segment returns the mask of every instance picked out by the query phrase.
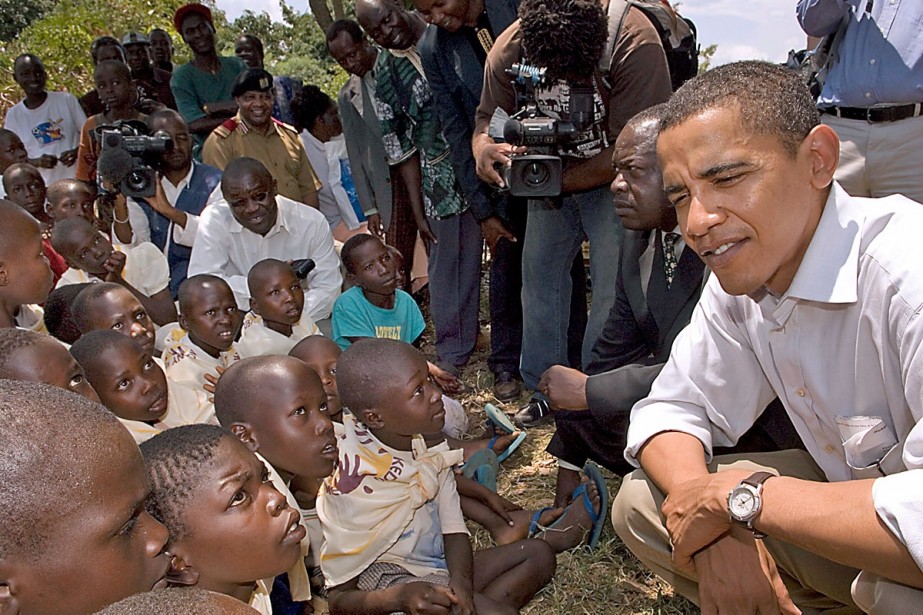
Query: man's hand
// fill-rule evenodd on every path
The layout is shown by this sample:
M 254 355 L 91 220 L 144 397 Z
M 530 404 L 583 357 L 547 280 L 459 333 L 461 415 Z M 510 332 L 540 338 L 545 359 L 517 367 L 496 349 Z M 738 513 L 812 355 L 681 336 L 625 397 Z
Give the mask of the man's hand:
M 700 604 L 703 615 L 716 615 L 720 613 L 731 613 L 743 615 L 756 614 L 797 614 L 801 611 L 794 605 L 779 575 L 774 562 L 764 546 L 753 538 L 746 530 L 735 528 L 733 533 L 724 536 L 695 556 L 695 567 L 698 576 Z
M 681 569 L 692 571 L 694 567 L 692 560 L 694 555 L 729 531 L 732 527 L 727 507 L 727 496 L 738 483 L 749 476 L 751 472 L 740 470 L 725 470 L 685 482 L 673 488 L 662 506 L 662 511 L 666 519 L 666 524 L 673 546 L 673 560 Z
M 78 147 L 61 153 L 58 159 L 63 165 L 68 166 L 72 166 L 76 162 L 78 153 Z
M 367 216 L 367 225 L 370 232 L 376 236 L 383 242 L 385 242 L 385 230 L 382 223 L 381 218 L 379 213 L 374 213 Z
M 461 381 L 458 378 L 431 362 L 427 362 L 430 375 L 443 391 L 451 395 L 459 393 L 462 389 Z
M 586 410 L 588 406 L 585 389 L 588 376 L 578 370 L 560 365 L 554 365 L 545 371 L 540 378 L 539 390 L 549 398 L 552 409 L 579 410 Z
M 438 241 L 429 224 L 425 217 L 420 217 L 415 220 L 418 228 L 418 231 L 423 242 L 426 254 L 429 256 L 432 243 L 437 245 Z
M 37 158 L 27 160 L 29 163 L 38 168 L 46 168 L 50 169 L 55 167 L 58 161 L 57 157 L 49 154 L 45 154 Z
M 505 226 L 500 218 L 495 216 L 492 216 L 480 221 L 480 225 L 482 234 L 492 257 L 494 256 L 498 243 L 502 238 L 514 243 L 518 241 L 514 234 Z
M 413 582 L 399 586 L 398 597 L 401 606 L 401 610 L 409 615 L 448 614 L 451 608 L 457 601 L 455 594 L 451 588 L 424 582 Z
M 487 183 L 501 187 L 506 187 L 502 177 L 494 165 L 498 164 L 502 167 L 508 166 L 510 162 L 510 154 L 524 153 L 527 149 L 522 146 L 517 147 L 507 143 L 496 143 L 492 138 L 485 134 L 477 134 L 472 141 L 472 152 L 476 162 L 476 171 L 478 176 Z
M 118 283 L 122 282 L 122 272 L 124 268 L 126 260 L 126 255 L 123 253 L 116 250 L 113 250 L 103 265 L 106 272 L 106 281 Z

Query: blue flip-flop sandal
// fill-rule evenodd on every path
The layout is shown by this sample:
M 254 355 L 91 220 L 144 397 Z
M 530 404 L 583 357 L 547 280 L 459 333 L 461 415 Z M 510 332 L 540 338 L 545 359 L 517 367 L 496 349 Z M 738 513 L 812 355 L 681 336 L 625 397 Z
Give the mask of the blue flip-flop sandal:
M 586 488 L 586 483 L 582 483 L 575 490 L 572 495 L 574 501 L 580 497 L 593 523 L 591 533 L 587 544 L 592 550 L 598 543 L 607 518 L 608 504 L 608 491 L 606 483 L 598 466 L 592 462 L 587 462 L 583 469 L 583 473 L 595 483 L 600 497 L 600 503 L 599 512 L 595 510 Z
M 497 479 L 499 472 L 499 463 L 498 458 L 495 452 L 489 448 L 480 450 L 470 457 L 462 466 L 462 472 L 464 476 L 495 492 L 497 489 Z
M 488 419 L 493 426 L 495 432 L 499 430 L 506 434 L 511 434 L 520 431 L 520 435 L 513 441 L 507 449 L 498 455 L 498 461 L 503 462 L 518 449 L 527 436 L 526 432 L 518 430 L 507 415 L 494 405 L 487 403 L 484 408 L 485 413 Z M 488 448 L 492 449 L 499 436 L 494 436 L 488 444 Z

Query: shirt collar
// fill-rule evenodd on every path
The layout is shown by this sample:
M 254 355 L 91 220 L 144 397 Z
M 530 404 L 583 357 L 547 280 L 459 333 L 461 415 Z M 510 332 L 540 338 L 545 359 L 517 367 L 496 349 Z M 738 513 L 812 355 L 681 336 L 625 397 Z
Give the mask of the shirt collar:
M 858 298 L 858 276 L 862 221 L 865 215 L 837 183 L 833 183 L 818 224 L 810 243 L 791 285 L 784 297 L 826 303 L 855 303 Z
M 196 166 L 198 164 L 193 158 L 188 172 L 173 189 L 180 191 L 184 188 L 188 186 L 190 182 Z M 165 177 L 167 176 L 162 176 L 161 181 L 163 185 L 172 185 L 170 181 Z
M 245 119 L 244 119 L 241 114 L 239 109 L 234 119 L 238 124 L 242 125 L 244 134 L 247 134 L 253 130 Z M 270 118 L 270 124 L 271 130 L 264 135 L 259 132 L 255 132 L 255 134 L 268 137 L 274 132 L 278 133 L 279 128 L 276 122 L 273 118 Z
M 304 140 L 306 145 L 310 145 L 312 147 L 316 150 L 321 151 L 325 151 L 325 144 L 315 137 L 311 132 L 306 129 L 304 129 L 301 134 L 301 136 Z

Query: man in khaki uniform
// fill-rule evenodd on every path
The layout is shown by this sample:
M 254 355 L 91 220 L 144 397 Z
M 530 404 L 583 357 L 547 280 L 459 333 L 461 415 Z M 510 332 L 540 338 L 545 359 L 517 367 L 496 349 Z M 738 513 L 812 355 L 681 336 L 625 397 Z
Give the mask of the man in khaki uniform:
M 299 137 L 293 128 L 272 118 L 272 96 L 273 76 L 263 69 L 248 69 L 240 74 L 233 85 L 232 94 L 238 105 L 238 113 L 212 131 L 202 148 L 202 161 L 223 170 L 231 160 L 244 156 L 254 158 L 262 163 L 276 181 L 279 195 L 318 208 L 318 191 L 321 185 L 312 168 Z

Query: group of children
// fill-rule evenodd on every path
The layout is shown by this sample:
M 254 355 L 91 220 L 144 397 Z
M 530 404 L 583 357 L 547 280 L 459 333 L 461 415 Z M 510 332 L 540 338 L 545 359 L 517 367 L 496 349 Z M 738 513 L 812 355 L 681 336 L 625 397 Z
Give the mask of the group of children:
M 308 600 L 316 612 L 353 613 L 429 612 L 516 613 L 554 576 L 555 554 L 591 540 L 605 515 L 605 486 L 587 477 L 567 507 L 526 511 L 498 495 L 478 470 L 496 468 L 497 455 L 508 456 L 523 439 L 516 431 L 476 440 L 467 438 L 468 414 L 450 395 L 460 390 L 460 381 L 428 362 L 416 348 L 425 324 L 416 302 L 399 288 L 403 273 L 401 256 L 372 235 L 353 236 L 340 250 L 349 285 L 334 307 L 332 338 L 322 336 L 304 309 L 304 288 L 290 263 L 267 258 L 249 271 L 250 310 L 243 315 L 227 282 L 212 275 L 195 275 L 181 283 L 175 305 L 158 258 L 130 262 L 134 249 L 112 241 L 75 189 L 57 203 L 77 203 L 71 208 L 43 205 L 38 195 L 0 202 L 0 412 L 0 444 L 5 450 L 0 498 L 0 606 L 10 602 L 21 613 L 90 613 L 135 593 L 159 590 L 140 601 L 182 599 L 161 586 L 192 586 L 234 598 L 262 613 L 283 612 Z M 484 525 L 498 546 L 472 552 L 465 520 Z M 42 188 L 17 189 L 27 167 L 3 173 L 11 199 Z M 55 283 L 46 256 L 50 247 L 70 266 Z M 43 485 L 24 499 L 18 496 L 38 481 Z M 54 489 L 48 501 L 36 499 Z

